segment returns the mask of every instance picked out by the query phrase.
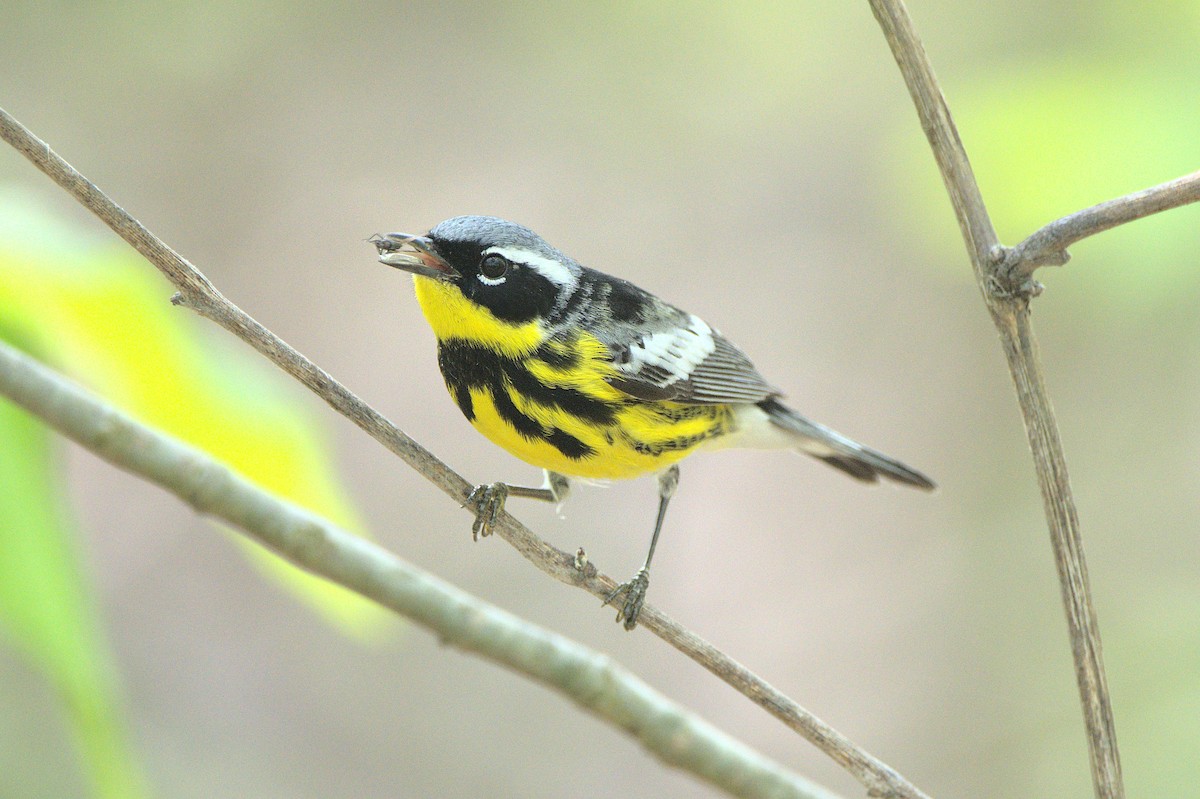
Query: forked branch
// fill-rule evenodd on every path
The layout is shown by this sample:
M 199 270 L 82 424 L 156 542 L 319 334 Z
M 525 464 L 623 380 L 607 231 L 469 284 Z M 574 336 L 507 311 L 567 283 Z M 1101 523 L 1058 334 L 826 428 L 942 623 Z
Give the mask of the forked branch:
M 1122 799 L 1124 792 L 1112 710 L 1103 666 L 1100 636 L 1093 606 L 1076 509 L 1055 417 L 1045 386 L 1040 359 L 1029 316 L 1029 302 L 1041 289 L 1031 277 L 1038 266 L 1067 262 L 1066 247 L 1083 238 L 1144 216 L 1200 199 L 1200 173 L 1089 208 L 1046 226 L 1009 251 L 1000 246 L 964 149 L 934 73 L 902 0 L 869 0 L 912 96 L 954 207 L 983 297 L 1000 335 L 1022 413 L 1042 495 L 1067 616 L 1079 692 L 1087 730 L 1094 788 L 1100 799 Z

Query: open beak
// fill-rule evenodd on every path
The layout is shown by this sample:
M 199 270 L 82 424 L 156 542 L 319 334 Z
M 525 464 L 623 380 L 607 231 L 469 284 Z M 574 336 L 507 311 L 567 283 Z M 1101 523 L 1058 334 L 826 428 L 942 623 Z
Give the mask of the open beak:
M 432 249 L 432 242 L 426 237 L 401 233 L 375 234 L 368 240 L 376 246 L 379 256 L 379 262 L 418 275 L 445 281 L 460 278 L 461 274 L 451 266 Z

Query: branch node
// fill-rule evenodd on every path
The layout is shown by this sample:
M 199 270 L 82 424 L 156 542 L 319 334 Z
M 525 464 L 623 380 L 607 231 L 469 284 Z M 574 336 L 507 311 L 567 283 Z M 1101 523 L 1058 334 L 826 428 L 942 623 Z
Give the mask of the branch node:
M 1004 279 L 1013 284 L 1018 284 L 1028 280 L 1038 268 L 1046 266 L 1062 266 L 1069 262 L 1071 256 L 1065 248 L 1042 250 L 1035 249 L 1031 252 L 1029 247 L 1024 242 L 1016 247 L 1008 249 L 1006 261 L 1001 268 L 1004 273 Z
M 1023 281 L 1017 290 L 1018 296 L 1029 299 L 1039 296 L 1044 292 L 1044 285 L 1037 281 L 1030 278 Z
M 986 290 L 990 298 L 1002 301 L 1022 301 L 1027 302 L 1031 299 L 1041 295 L 1044 290 L 1044 285 L 1029 277 L 1024 277 L 1020 274 L 1016 275 L 1016 280 L 1010 280 L 1006 275 L 989 274 L 985 279 Z
M 572 565 L 575 570 L 586 576 L 589 563 L 587 554 L 583 547 L 579 547 L 574 557 Z
M 997 242 L 987 252 L 989 269 L 994 273 L 1007 268 L 1014 258 L 1014 250 Z
M 203 317 L 213 319 L 218 307 L 214 303 L 211 297 L 202 291 L 193 290 L 188 287 L 184 287 L 170 297 L 171 304 L 175 306 L 189 309 Z
M 984 281 L 984 285 L 986 293 L 989 299 L 1004 301 L 1010 301 L 1016 298 L 1017 294 L 1012 284 L 1001 275 L 994 272 L 985 276 Z
M 1018 246 L 1012 248 L 997 244 L 988 251 L 985 280 L 988 296 L 1000 300 L 1029 300 L 1042 294 L 1045 287 L 1039 282 L 1032 279 L 1033 270 L 1042 263 L 1034 264 L 1024 257 L 1022 248 Z M 1065 251 L 1045 254 L 1046 262 L 1065 263 L 1068 257 Z

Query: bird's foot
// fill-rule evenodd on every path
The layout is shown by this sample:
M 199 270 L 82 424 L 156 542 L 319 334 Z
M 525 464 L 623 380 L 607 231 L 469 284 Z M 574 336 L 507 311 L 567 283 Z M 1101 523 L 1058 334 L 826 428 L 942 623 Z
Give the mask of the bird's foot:
M 604 605 L 612 603 L 615 598 L 624 593 L 624 600 L 617 613 L 616 621 L 623 624 L 626 630 L 632 630 L 637 626 L 637 622 L 647 591 L 649 583 L 648 570 L 642 567 L 630 581 L 621 584 L 605 598 Z
M 503 510 L 508 494 L 508 486 L 500 482 L 476 486 L 466 500 L 464 506 L 473 504 L 476 515 L 472 528 L 472 536 L 474 540 L 491 535 L 493 531 L 497 517 Z

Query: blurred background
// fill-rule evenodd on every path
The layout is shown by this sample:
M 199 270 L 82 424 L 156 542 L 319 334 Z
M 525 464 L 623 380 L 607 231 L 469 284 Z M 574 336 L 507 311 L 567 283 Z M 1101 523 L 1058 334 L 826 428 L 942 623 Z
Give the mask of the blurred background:
M 1010 382 L 932 159 L 891 56 L 865 2 L 584 4 L 364 3 L 114 3 L 7 3 L 0 12 L 0 103 L 211 278 L 225 294 L 474 481 L 536 481 L 538 474 L 473 433 L 443 391 L 431 339 L 405 276 L 379 265 L 365 238 L 382 230 L 420 231 L 459 213 L 495 214 L 525 223 L 585 264 L 628 278 L 721 327 L 802 412 L 912 464 L 940 482 L 937 494 L 863 487 L 816 463 L 779 453 L 724 452 L 689 459 L 658 551 L 652 600 L 936 796 L 1090 796 L 1086 745 L 1049 539 Z M 172 498 L 74 448 L 65 448 L 70 511 L 82 532 L 76 545 L 111 652 L 131 748 L 151 797 L 711 795 L 708 787 L 661 767 L 630 740 L 539 687 L 395 622 L 351 634 L 263 576 L 234 542 Z M 1197 534 L 1200 420 L 1199 211 L 1191 207 L 1082 242 L 1068 267 L 1044 270 L 1034 316 L 1078 498 L 1130 796 L 1184 796 L 1195 781 L 1200 722 L 1200 538 Z M 1054 217 L 1197 169 L 1200 6 L 1187 2 L 914 2 L 910 3 L 1004 242 L 1011 244 Z M 518 614 L 608 653 L 668 695 L 776 760 L 851 797 L 861 788 L 814 748 L 648 633 L 626 634 L 591 597 L 544 578 L 498 539 L 471 544 L 468 513 L 298 386 L 265 377 L 313 426 L 363 527 L 400 556 Z M 0 794 L 31 799 L 90 795 L 58 694 L 17 647 L 0 646 Z M 624 579 L 641 564 L 656 504 L 653 479 L 578 490 L 563 511 L 515 502 L 510 509 L 548 539 Z M 0 185 L 89 240 L 113 237 L 14 152 L 0 148 Z M 221 329 L 169 308 L 207 352 L 267 372 Z

